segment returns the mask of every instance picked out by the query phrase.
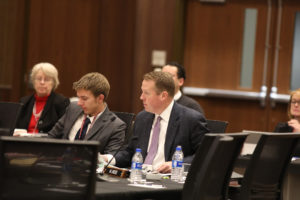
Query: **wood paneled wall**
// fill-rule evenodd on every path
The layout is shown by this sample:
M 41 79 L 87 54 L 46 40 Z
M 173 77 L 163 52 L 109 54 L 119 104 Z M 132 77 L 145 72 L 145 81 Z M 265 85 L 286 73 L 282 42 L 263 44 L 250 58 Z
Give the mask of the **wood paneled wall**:
M 30 0 L 2 0 L 0 6 L 0 11 L 5 17 L 12 18 L 12 22 L 7 24 L 5 20 L 0 20 L 1 29 L 0 33 L 1 39 L 5 33 L 11 37 L 7 45 L 0 43 L 0 47 L 6 49 L 0 52 L 0 60 L 8 55 L 11 63 L 7 64 L 18 73 L 9 73 L 5 78 L 17 80 L 11 88 L 0 90 L 0 100 L 17 101 L 22 96 L 32 93 L 28 85 L 28 76 L 33 65 L 39 62 L 49 62 L 55 65 L 59 71 L 60 85 L 56 91 L 70 97 L 76 95 L 72 88 L 72 83 L 88 72 L 96 71 L 106 75 L 111 85 L 111 90 L 108 100 L 109 108 L 113 110 L 132 112 L 136 113 L 142 109 L 142 105 L 139 99 L 141 82 L 143 74 L 152 70 L 151 61 L 151 54 L 154 49 L 167 51 L 168 60 L 174 59 L 174 55 L 180 56 L 180 44 L 182 47 L 182 31 L 173 32 L 180 27 L 174 20 L 182 13 L 183 8 L 181 5 L 184 0 L 133 0 L 129 1 L 111 0 L 54 0 L 50 1 Z M 9 48 L 15 47 L 7 52 Z M 13 12 L 8 11 L 13 8 Z M 21 29 L 16 32 L 16 28 Z
M 118 110 L 126 110 L 131 107 L 132 74 L 133 68 L 132 62 L 133 56 L 134 20 L 135 16 L 135 1 L 122 1 L 112 0 L 108 1 L 80 0 L 62 0 L 46 1 L 32 0 L 30 7 L 28 50 L 27 70 L 29 74 L 30 69 L 35 63 L 43 61 L 51 62 L 59 69 L 61 84 L 57 90 L 67 96 L 76 96 L 75 91 L 72 90 L 72 83 L 77 80 L 86 73 L 96 71 L 105 75 L 108 79 L 111 85 L 111 91 L 108 100 L 111 109 Z
M 22 66 L 24 63 L 22 62 L 24 54 L 23 50 L 24 46 L 24 31 L 25 25 L 24 21 L 26 13 L 25 5 L 25 1 L 13 0 L 1 0 L 0 3 L 0 101 L 15 101 L 19 98 L 21 89 L 20 83 L 23 78 L 23 73 Z

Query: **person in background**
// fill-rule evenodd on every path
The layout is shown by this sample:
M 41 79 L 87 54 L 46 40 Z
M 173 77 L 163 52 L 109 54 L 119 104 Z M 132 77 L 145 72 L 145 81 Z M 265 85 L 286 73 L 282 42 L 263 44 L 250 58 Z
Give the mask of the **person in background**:
M 201 113 L 176 103 L 173 98 L 175 90 L 174 82 L 171 75 L 169 73 L 158 71 L 154 71 L 144 75 L 144 79 L 141 87 L 142 93 L 140 97 L 143 103 L 145 110 L 140 112 L 136 117 L 133 130 L 133 135 L 127 147 L 116 154 L 114 159 L 112 159 L 112 155 L 102 155 L 104 161 L 112 160 L 111 164 L 114 164 L 119 167 L 130 167 L 132 158 L 136 148 L 141 148 L 144 161 L 144 165 L 151 166 L 149 169 L 163 173 L 167 173 L 171 172 L 171 164 L 172 156 L 176 149 L 177 145 L 181 145 L 184 153 L 184 162 L 191 163 L 193 156 L 200 144 L 204 135 L 208 130 L 206 127 L 206 121 L 204 117 Z
M 30 82 L 32 83 L 35 93 L 29 96 L 23 97 L 19 100 L 23 105 L 19 117 L 17 121 L 16 128 L 21 129 L 26 129 L 28 133 L 46 133 L 51 130 L 51 129 L 59 119 L 65 112 L 66 108 L 70 103 L 69 99 L 61 95 L 54 92 L 54 90 L 59 86 L 58 71 L 52 64 L 48 63 L 39 63 L 33 66 L 30 76 Z
M 175 94 L 174 98 L 176 102 L 180 104 L 195 110 L 198 111 L 204 115 L 204 111 L 197 101 L 183 94 L 180 89 L 183 85 L 186 78 L 185 70 L 183 66 L 175 62 L 169 62 L 171 63 L 167 63 L 166 65 L 162 67 L 162 71 L 170 73 L 172 75 L 175 85 Z
M 49 137 L 56 138 L 68 139 L 72 141 L 75 140 L 93 140 L 100 141 L 99 152 L 102 153 L 113 153 L 124 144 L 126 124 L 121 120 L 112 112 L 110 111 L 106 102 L 110 89 L 109 83 L 105 76 L 96 72 L 85 74 L 79 81 L 73 83 L 73 89 L 77 92 L 78 102 L 73 102 L 70 104 L 62 118 L 57 122 L 53 128 L 48 134 Z
M 274 132 L 300 132 L 300 88 L 296 90 L 291 92 L 290 96 L 290 100 L 288 106 L 288 111 L 289 121 L 284 123 L 282 122 L 278 123 L 276 127 Z

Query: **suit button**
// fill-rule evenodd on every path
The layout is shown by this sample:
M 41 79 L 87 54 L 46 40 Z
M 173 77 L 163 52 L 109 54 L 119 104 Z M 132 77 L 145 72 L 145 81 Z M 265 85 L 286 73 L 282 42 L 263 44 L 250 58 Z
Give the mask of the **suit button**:
M 41 120 L 37 123 L 39 124 L 43 124 L 43 121 Z

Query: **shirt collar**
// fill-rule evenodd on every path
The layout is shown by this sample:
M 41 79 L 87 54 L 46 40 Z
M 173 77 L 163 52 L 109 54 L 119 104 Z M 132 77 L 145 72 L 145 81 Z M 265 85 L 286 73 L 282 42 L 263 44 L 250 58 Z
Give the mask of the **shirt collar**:
M 171 113 L 174 103 L 173 99 L 171 102 L 163 112 L 159 115 L 157 115 L 156 113 L 155 118 L 156 120 L 158 116 L 160 116 L 162 119 L 163 120 L 167 122 L 168 122 L 170 117 Z
M 182 93 L 179 89 L 178 91 L 174 96 L 174 100 L 177 101 L 182 95 Z
M 107 107 L 106 105 L 102 112 L 99 113 L 95 116 L 92 116 L 87 115 L 87 119 L 88 117 L 92 123 L 93 122 L 96 121 L 102 114 L 106 109 Z M 96 118 L 94 121 L 94 119 L 96 116 Z

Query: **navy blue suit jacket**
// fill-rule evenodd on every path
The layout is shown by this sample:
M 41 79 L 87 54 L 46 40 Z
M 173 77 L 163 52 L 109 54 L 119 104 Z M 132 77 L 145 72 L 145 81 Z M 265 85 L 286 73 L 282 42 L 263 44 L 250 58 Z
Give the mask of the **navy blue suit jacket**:
M 186 107 L 174 102 L 170 117 L 166 135 L 165 145 L 164 149 L 165 157 L 165 161 L 171 161 L 172 157 L 177 145 L 181 145 L 183 150 L 184 156 L 184 162 L 192 162 L 193 156 L 200 144 L 204 135 L 208 130 L 206 126 L 206 120 L 202 114 L 192 109 Z M 136 116 L 136 119 L 134 125 L 133 134 L 131 139 L 128 145 L 125 149 L 121 151 L 115 156 L 116 160 L 116 165 L 119 167 L 130 167 L 132 157 L 137 147 L 142 149 L 142 154 L 144 159 L 146 158 L 150 134 L 155 114 L 143 111 Z

